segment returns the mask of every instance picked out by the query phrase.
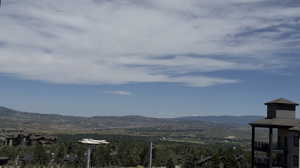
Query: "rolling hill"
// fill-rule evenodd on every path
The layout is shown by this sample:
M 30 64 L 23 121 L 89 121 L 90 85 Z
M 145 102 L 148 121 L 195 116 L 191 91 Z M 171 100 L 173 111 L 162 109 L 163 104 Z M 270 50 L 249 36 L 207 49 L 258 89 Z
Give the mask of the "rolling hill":
M 45 114 L 22 112 L 4 107 L 0 107 L 0 128 L 5 129 L 21 129 L 31 131 L 36 131 L 59 132 L 65 133 L 70 132 L 103 132 L 119 134 L 142 135 L 151 135 L 162 136 L 166 135 L 171 136 L 180 136 L 184 137 L 189 136 L 195 136 L 216 137 L 220 138 L 228 136 L 234 136 L 244 138 L 248 138 L 250 134 L 250 130 L 247 124 L 250 122 L 262 118 L 259 116 L 213 116 L 191 117 L 171 118 L 154 118 L 139 116 L 103 116 L 87 117 L 69 116 L 53 114 Z
M 111 116 L 99 117 L 101 116 L 91 117 L 83 117 L 69 116 L 53 114 L 42 114 L 36 113 L 22 112 L 11 109 L 4 107 L 0 107 L 0 128 L 19 128 L 26 129 L 49 130 L 88 130 L 107 129 L 120 128 L 124 129 L 129 128 L 135 128 L 158 127 L 172 129 L 197 128 L 203 128 L 212 126 L 211 123 L 203 121 L 202 122 L 194 121 L 187 121 L 189 122 L 173 119 L 166 119 L 154 118 L 139 116 L 120 116 L 122 117 Z

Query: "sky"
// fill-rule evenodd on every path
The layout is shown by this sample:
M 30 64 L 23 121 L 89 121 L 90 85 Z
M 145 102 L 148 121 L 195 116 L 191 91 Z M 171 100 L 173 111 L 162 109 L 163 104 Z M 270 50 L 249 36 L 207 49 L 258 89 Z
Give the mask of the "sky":
M 2 0 L 0 11 L 0 105 L 23 111 L 83 116 L 111 116 L 138 115 L 154 117 L 165 117 L 219 115 L 265 115 L 264 102 L 281 97 L 300 102 L 300 64 L 300 0 L 294 0 L 150 0 Z

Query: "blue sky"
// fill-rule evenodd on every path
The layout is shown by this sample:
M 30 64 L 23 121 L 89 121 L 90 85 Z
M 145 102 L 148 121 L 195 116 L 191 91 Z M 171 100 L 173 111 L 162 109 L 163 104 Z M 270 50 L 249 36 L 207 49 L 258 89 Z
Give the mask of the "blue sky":
M 81 0 L 72 1 L 68 0 L 3 0 L 0 15 L 0 105 L 25 111 L 87 116 L 102 115 L 139 115 L 159 117 L 169 117 L 195 115 L 261 115 L 265 113 L 264 102 L 279 97 L 283 97 L 300 102 L 299 79 L 300 21 L 300 1 L 290 0 L 230 0 L 226 1 L 194 0 Z

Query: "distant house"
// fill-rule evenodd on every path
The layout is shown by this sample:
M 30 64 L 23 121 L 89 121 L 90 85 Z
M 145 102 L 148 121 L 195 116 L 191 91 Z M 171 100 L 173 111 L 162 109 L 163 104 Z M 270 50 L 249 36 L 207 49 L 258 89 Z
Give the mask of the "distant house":
M 0 167 L 2 165 L 6 165 L 8 163 L 9 159 L 8 157 L 0 157 Z
M 299 157 L 299 146 L 300 124 L 300 120 L 296 120 L 296 107 L 299 104 L 286 99 L 281 98 L 265 103 L 267 107 L 267 117 L 264 119 L 256 121 L 250 124 L 252 128 L 252 168 L 300 168 Z M 256 141 L 255 134 L 256 128 L 267 128 L 269 133 L 268 137 L 268 141 L 264 142 Z M 275 130 L 277 132 L 277 136 L 274 141 L 273 135 Z
M 28 141 L 29 145 L 36 144 L 38 144 L 47 145 L 56 143 L 57 138 L 52 136 L 41 135 L 37 134 L 30 134 L 29 139 L 28 137 Z
M 23 143 L 25 140 L 26 136 L 23 131 L 19 130 L 2 130 L 0 133 L 0 145 L 5 146 L 16 146 Z
M 27 133 L 23 132 L 25 131 L 15 130 L 2 130 L 0 133 L 0 145 L 3 146 L 17 146 L 21 145 L 28 146 L 36 144 L 40 144 L 44 145 L 48 144 L 52 144 L 56 143 L 56 137 L 49 136 L 37 134 Z

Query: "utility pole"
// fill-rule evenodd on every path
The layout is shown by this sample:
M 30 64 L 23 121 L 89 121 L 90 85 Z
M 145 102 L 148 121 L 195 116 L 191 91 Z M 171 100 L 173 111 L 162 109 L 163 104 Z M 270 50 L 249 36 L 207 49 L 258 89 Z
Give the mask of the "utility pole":
M 153 144 L 154 143 L 150 142 L 150 148 L 149 161 L 149 168 L 152 168 L 152 154 L 153 148 Z
M 91 145 L 88 145 L 87 158 L 87 168 L 90 168 L 91 152 Z

